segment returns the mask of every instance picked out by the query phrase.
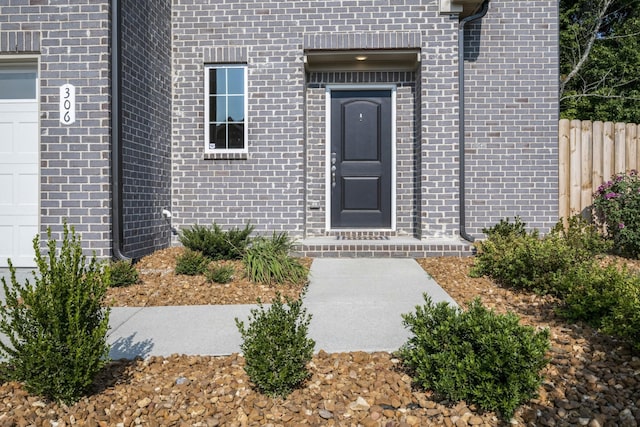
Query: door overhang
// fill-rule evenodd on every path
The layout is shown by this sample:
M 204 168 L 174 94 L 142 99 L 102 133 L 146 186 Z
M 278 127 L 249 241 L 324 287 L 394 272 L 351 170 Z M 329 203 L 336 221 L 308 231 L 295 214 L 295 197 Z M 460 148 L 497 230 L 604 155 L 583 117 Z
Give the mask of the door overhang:
M 418 67 L 420 63 L 420 49 L 366 49 L 364 50 L 311 50 L 305 51 L 304 58 L 305 70 L 311 72 L 334 71 L 415 71 Z

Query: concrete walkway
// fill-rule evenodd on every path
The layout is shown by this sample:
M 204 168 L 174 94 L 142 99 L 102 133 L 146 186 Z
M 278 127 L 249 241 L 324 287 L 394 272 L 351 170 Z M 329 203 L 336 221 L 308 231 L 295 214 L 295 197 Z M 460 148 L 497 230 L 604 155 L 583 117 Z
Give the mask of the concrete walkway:
M 410 335 L 402 324 L 402 314 L 414 311 L 416 305 L 423 305 L 423 293 L 429 294 L 434 302 L 445 301 L 455 304 L 454 300 L 411 258 L 316 258 L 311 266 L 310 283 L 303 305 L 312 316 L 308 335 L 316 341 L 316 352 L 322 349 L 328 352 L 365 351 L 396 351 Z M 247 320 L 254 305 L 224 305 L 220 306 L 191 306 L 128 308 L 112 308 L 108 341 L 112 346 L 110 355 L 114 359 L 153 355 L 166 356 L 176 353 L 194 355 L 226 355 L 240 351 L 241 338 L 234 319 Z

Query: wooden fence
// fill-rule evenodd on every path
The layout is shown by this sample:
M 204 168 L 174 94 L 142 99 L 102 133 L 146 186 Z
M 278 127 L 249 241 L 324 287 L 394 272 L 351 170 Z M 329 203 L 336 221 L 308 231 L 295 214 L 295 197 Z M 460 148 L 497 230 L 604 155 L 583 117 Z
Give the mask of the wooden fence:
M 610 180 L 613 175 L 635 169 L 640 169 L 640 125 L 633 124 L 592 121 L 568 120 L 564 119 L 559 122 L 559 213 L 561 218 L 567 218 L 576 213 L 583 213 L 592 203 L 592 195 L 602 183 Z

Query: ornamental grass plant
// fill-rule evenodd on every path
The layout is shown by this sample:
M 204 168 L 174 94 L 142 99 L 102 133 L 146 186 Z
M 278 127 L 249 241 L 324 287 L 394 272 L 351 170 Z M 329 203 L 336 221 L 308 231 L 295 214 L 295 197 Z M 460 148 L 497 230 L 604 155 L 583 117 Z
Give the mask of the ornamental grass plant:
M 252 242 L 250 236 L 254 229 L 248 222 L 243 229 L 235 227 L 225 231 L 214 222 L 211 227 L 201 226 L 197 224 L 183 230 L 179 238 L 182 244 L 189 249 L 200 252 L 206 257 L 212 260 L 230 260 L 241 259 L 247 247 Z
M 261 237 L 254 240 L 252 244 L 248 247 L 244 255 L 243 259 L 246 275 L 253 281 L 257 283 L 268 284 L 299 283 L 306 280 L 308 273 L 307 268 L 297 259 L 289 255 L 292 246 L 292 242 L 289 238 L 287 234 L 283 232 L 278 234 L 274 233 L 271 238 L 265 238 Z

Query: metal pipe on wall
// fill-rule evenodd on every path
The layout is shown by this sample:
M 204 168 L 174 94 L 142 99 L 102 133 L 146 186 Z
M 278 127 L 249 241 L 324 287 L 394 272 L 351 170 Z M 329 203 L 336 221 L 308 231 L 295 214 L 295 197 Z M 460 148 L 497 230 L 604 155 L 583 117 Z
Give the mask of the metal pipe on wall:
M 467 233 L 466 228 L 466 210 L 465 206 L 466 202 L 465 189 L 465 94 L 464 96 L 465 88 L 464 57 L 465 52 L 464 45 L 464 32 L 466 24 L 482 18 L 487 14 L 490 0 L 486 0 L 483 4 L 480 11 L 461 20 L 458 29 L 458 57 L 459 99 L 459 188 L 460 236 L 464 239 L 470 242 L 474 242 L 475 238 Z

